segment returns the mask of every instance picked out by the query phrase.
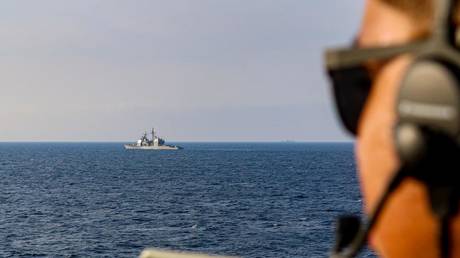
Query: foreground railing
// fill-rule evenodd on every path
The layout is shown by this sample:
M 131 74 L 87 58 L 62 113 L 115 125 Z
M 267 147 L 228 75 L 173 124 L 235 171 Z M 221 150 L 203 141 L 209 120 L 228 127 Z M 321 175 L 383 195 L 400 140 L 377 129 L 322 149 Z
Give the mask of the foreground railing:
M 147 249 L 143 251 L 139 257 L 140 258 L 236 258 L 238 257 L 220 256 L 216 256 L 208 255 L 193 253 L 178 252 L 161 250 L 155 249 Z

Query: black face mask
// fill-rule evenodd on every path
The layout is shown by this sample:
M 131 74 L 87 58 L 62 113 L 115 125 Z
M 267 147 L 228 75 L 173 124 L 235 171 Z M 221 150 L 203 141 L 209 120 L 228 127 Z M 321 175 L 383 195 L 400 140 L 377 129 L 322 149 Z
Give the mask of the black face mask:
M 457 0 L 437 0 L 433 32 L 431 36 L 425 40 L 405 45 L 380 48 L 358 48 L 330 50 L 326 52 L 326 66 L 331 79 L 336 105 L 342 122 L 349 132 L 356 135 L 360 118 L 371 89 L 372 81 L 364 64 L 372 61 L 383 62 L 403 54 L 413 54 L 415 60 L 407 71 L 401 85 L 396 110 L 398 120 L 394 130 L 394 140 L 401 165 L 388 185 L 366 223 L 362 225 L 357 217 L 343 217 L 339 219 L 336 243 L 330 257 L 338 258 L 355 257 L 367 241 L 368 236 L 379 218 L 387 202 L 404 179 L 410 177 L 424 184 L 428 193 L 430 206 L 434 216 L 439 220 L 439 241 L 440 257 L 447 258 L 451 255 L 451 241 L 450 230 L 452 218 L 457 214 L 460 201 L 460 127 L 460 50 L 455 35 L 456 29 L 452 23 L 453 13 Z
M 358 66 L 352 68 L 330 71 L 330 77 L 332 81 L 335 100 L 339 114 L 344 125 L 348 131 L 355 135 L 357 134 L 357 128 L 361 114 L 369 94 L 372 82 L 368 70 L 363 66 Z
M 371 90 L 372 80 L 369 71 L 364 64 L 369 61 L 377 61 L 384 62 L 401 54 L 419 51 L 424 42 L 417 42 L 406 45 L 382 48 L 366 48 L 362 49 L 354 47 L 347 49 L 334 49 L 326 51 L 326 63 L 327 71 L 330 77 L 336 105 L 342 123 L 351 135 L 356 136 L 359 122 L 364 107 Z

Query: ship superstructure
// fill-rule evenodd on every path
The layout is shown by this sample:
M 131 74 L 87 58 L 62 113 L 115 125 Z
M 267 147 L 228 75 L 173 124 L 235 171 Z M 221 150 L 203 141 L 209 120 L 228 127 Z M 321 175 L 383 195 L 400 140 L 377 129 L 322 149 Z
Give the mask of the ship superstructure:
M 182 149 L 182 148 L 178 146 L 168 145 L 165 144 L 165 140 L 157 136 L 154 128 L 152 128 L 151 134 L 152 138 L 150 140 L 146 131 L 142 136 L 136 143 L 132 144 L 128 144 L 124 145 L 125 149 L 132 149 L 153 150 L 177 150 Z

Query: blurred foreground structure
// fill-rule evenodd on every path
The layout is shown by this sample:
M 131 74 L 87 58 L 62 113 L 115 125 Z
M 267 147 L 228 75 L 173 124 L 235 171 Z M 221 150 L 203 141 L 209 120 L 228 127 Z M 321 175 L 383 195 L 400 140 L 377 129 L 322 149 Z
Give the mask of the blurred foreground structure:
M 236 258 L 238 257 L 220 256 L 213 256 L 201 254 L 178 252 L 169 251 L 154 249 L 147 249 L 143 251 L 139 257 L 142 258 Z

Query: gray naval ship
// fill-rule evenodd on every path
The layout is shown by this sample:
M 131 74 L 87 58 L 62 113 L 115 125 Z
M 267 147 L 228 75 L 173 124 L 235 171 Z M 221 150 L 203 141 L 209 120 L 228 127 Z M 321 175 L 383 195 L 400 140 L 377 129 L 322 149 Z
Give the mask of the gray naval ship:
M 179 146 L 166 145 L 164 139 L 161 138 L 157 136 L 154 127 L 151 132 L 152 138 L 153 139 L 149 139 L 147 136 L 147 132 L 143 133 L 145 134 L 135 143 L 133 144 L 128 144 L 124 145 L 125 149 L 146 150 L 178 150 L 183 148 Z

